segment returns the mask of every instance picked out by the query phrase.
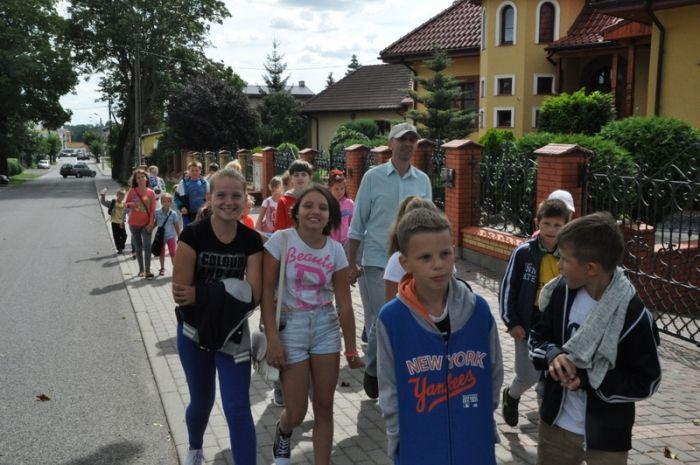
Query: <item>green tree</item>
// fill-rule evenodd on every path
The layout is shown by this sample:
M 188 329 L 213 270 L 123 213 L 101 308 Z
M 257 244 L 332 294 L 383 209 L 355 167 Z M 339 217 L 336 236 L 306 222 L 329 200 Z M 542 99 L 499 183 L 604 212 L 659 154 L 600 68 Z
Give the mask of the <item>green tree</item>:
M 284 90 L 271 93 L 264 96 L 262 104 L 258 109 L 260 114 L 262 124 L 260 135 L 262 145 L 276 146 L 283 142 L 291 142 L 298 146 L 306 146 L 307 130 L 307 123 L 301 114 L 301 110 L 302 104 L 292 96 L 290 92 Z
M 9 173 L 7 158 L 23 151 L 20 142 L 30 137 L 27 127 L 28 122 L 41 122 L 46 128 L 55 129 L 70 118 L 70 113 L 61 106 L 59 98 L 70 91 L 78 81 L 73 69 L 70 50 L 65 41 L 66 21 L 56 12 L 56 0 L 3 0 L 0 11 L 0 115 L 0 175 Z
M 57 155 L 61 150 L 62 146 L 62 142 L 59 136 L 51 130 L 47 136 L 48 154 L 50 162 L 52 163 L 56 162 Z
M 451 61 L 443 50 L 436 48 L 433 57 L 425 62 L 426 67 L 433 72 L 433 76 L 428 78 L 415 76 L 414 78 L 426 92 L 420 93 L 410 90 L 408 91 L 415 102 L 423 105 L 425 109 L 408 111 L 407 116 L 415 121 L 424 136 L 431 139 L 449 140 L 466 136 L 474 127 L 474 112 L 455 108 L 455 102 L 460 100 L 463 94 L 458 82 L 452 77 L 444 73 L 445 69 L 450 66 Z
M 288 65 L 283 61 L 284 55 L 278 52 L 279 43 L 275 40 L 273 40 L 273 49 L 272 54 L 267 54 L 267 62 L 263 65 L 268 74 L 263 76 L 264 81 L 268 89 L 268 93 L 279 92 L 287 89 L 287 82 L 290 76 L 282 77 Z
M 350 63 L 348 64 L 346 72 L 346 76 L 347 76 L 352 73 L 358 69 L 362 66 L 359 62 L 356 55 L 352 54 Z
M 329 72 L 329 73 L 326 80 L 326 89 L 335 83 L 335 80 L 332 72 Z
M 189 76 L 204 72 L 233 75 L 231 70 L 206 58 L 203 53 L 211 23 L 219 23 L 230 14 L 222 0 L 170 0 L 166 2 L 149 2 L 141 0 L 119 0 L 100 2 L 93 0 L 72 0 L 68 9 L 71 25 L 71 37 L 75 47 L 75 61 L 82 64 L 82 71 L 104 73 L 105 77 L 100 83 L 104 100 L 112 101 L 115 114 L 121 122 L 116 140 L 109 138 L 115 149 L 112 153 L 113 177 L 124 180 L 128 177 L 134 164 L 136 103 L 135 82 L 139 82 L 140 97 L 138 134 L 146 127 L 161 127 L 167 98 L 171 90 Z
M 592 135 L 598 133 L 602 126 L 615 118 L 615 111 L 612 94 L 604 93 L 597 91 L 588 94 L 582 89 L 571 94 L 564 93 L 546 98 L 540 110 L 538 118 L 538 129 L 546 132 L 571 134 L 578 133 Z
M 89 130 L 85 132 L 83 136 L 84 142 L 89 147 L 90 151 L 95 157 L 96 161 L 100 162 L 99 161 L 100 157 L 104 154 L 106 146 L 104 139 L 102 135 L 102 129 L 96 127 L 95 130 Z
M 228 80 L 205 74 L 193 78 L 170 94 L 167 110 L 167 126 L 165 140 L 166 144 L 194 149 L 200 151 L 234 147 L 250 147 L 256 143 L 259 124 L 258 114 L 251 109 L 247 98 L 240 89 L 236 87 Z

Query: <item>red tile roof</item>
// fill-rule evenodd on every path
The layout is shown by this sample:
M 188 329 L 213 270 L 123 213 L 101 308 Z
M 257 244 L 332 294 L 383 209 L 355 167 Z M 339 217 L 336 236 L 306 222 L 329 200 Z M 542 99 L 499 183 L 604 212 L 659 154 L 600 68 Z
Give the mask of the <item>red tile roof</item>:
M 481 7 L 466 0 L 456 0 L 452 5 L 393 43 L 380 52 L 380 57 L 385 61 L 393 61 L 397 58 L 411 56 L 428 56 L 432 54 L 434 44 L 438 45 L 447 52 L 457 52 L 478 51 L 480 44 L 481 14 Z
M 547 48 L 552 49 L 572 48 L 596 45 L 608 45 L 610 42 L 605 41 L 603 34 L 606 29 L 623 21 L 623 19 L 601 13 L 587 6 L 581 12 L 569 30 L 567 35 L 550 44 Z
M 392 110 L 399 109 L 407 103 L 408 89 L 412 87 L 412 73 L 405 65 L 395 64 L 383 64 L 381 65 L 365 65 L 337 82 L 307 101 L 302 108 L 302 113 L 310 113 L 330 111 L 365 110 Z

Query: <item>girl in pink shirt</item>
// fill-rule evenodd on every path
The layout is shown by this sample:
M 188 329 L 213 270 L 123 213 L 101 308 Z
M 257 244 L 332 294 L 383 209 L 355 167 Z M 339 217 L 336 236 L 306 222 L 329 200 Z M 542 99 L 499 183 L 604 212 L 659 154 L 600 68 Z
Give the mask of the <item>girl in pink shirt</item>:
M 137 169 L 133 174 L 131 180 L 131 188 L 127 194 L 125 205 L 129 210 L 128 224 L 132 238 L 132 244 L 137 257 L 139 268 L 139 277 L 144 277 L 148 279 L 153 279 L 154 277 L 150 270 L 151 248 L 151 236 L 155 223 L 156 197 L 155 192 L 151 189 L 147 187 L 148 179 L 148 175 L 143 169 Z
M 329 173 L 328 184 L 328 188 L 339 203 L 341 214 L 341 219 L 340 226 L 331 231 L 331 238 L 345 245 L 348 239 L 348 232 L 354 209 L 354 201 L 346 196 L 346 179 L 344 173 L 340 170 L 335 169 Z

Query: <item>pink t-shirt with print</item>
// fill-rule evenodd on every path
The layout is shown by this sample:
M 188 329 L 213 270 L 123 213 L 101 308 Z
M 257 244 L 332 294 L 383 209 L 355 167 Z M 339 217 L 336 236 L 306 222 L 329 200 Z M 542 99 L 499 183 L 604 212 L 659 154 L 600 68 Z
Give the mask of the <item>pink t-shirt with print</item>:
M 348 233 L 354 209 L 354 201 L 347 197 L 343 197 L 340 202 L 341 222 L 338 229 L 331 231 L 330 237 L 344 245 L 348 239 Z
M 348 262 L 341 244 L 328 237 L 324 246 L 319 249 L 312 248 L 303 241 L 294 228 L 276 231 L 264 246 L 267 251 L 278 260 L 280 260 L 283 237 L 283 233 L 287 238 L 286 267 L 284 293 L 282 297 L 282 307 L 286 310 L 309 310 L 333 304 L 333 273 L 348 267 Z

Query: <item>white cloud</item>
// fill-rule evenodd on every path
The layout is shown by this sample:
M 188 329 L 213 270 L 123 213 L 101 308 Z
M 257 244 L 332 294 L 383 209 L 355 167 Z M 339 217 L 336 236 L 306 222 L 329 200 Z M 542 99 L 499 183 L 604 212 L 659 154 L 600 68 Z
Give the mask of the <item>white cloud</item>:
M 280 52 L 284 54 L 291 82 L 305 81 L 307 86 L 315 92 L 323 91 L 328 73 L 332 71 L 337 78 L 343 76 L 352 54 L 356 54 L 361 64 L 379 64 L 377 57 L 382 49 L 452 4 L 452 0 L 438 0 L 427 2 L 419 0 L 269 0 L 224 0 L 232 16 L 220 24 L 211 24 L 210 45 L 206 50 L 207 56 L 230 66 L 250 84 L 261 83 L 266 54 L 271 52 L 273 38 L 280 43 Z M 97 87 L 98 80 L 94 78 L 88 84 L 82 83 L 77 88 L 77 95 L 69 95 L 62 99 L 63 104 L 74 111 L 73 123 L 90 123 L 97 113 L 106 121 L 106 103 L 94 103 L 100 96 Z

